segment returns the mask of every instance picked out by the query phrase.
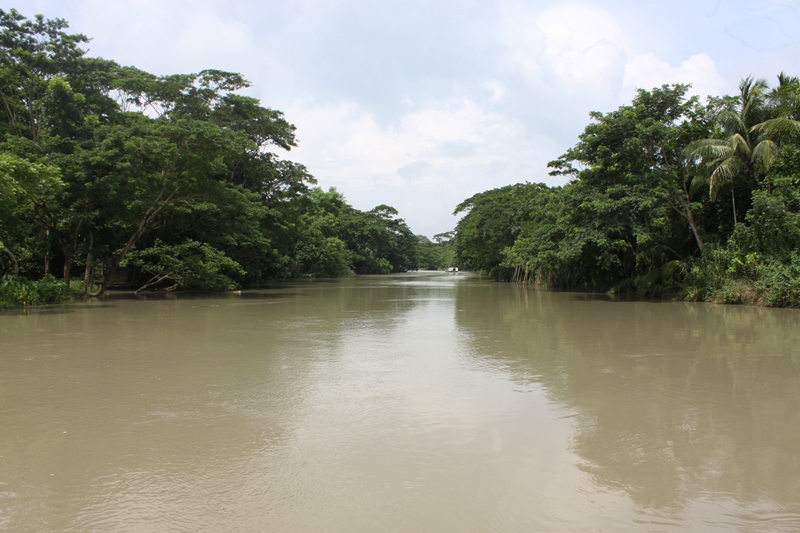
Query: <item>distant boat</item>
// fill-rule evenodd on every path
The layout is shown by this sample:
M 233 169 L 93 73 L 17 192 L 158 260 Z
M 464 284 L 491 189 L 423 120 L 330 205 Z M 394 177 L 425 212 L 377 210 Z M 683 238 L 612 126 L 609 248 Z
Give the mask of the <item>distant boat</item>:
M 458 274 L 459 270 L 457 267 L 449 267 L 448 269 L 447 267 L 447 272 L 454 273 Z

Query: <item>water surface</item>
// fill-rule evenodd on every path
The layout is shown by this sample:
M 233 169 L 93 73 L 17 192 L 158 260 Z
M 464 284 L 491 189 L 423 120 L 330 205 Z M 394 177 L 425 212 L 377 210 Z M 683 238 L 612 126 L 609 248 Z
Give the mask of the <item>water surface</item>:
M 410 273 L 397 275 L 292 283 L 230 296 L 159 295 L 140 299 L 122 293 L 99 300 L 0 316 L 0 531 L 365 531 L 800 531 L 800 312 L 669 302 L 625 302 L 594 295 L 529 291 L 466 274 Z

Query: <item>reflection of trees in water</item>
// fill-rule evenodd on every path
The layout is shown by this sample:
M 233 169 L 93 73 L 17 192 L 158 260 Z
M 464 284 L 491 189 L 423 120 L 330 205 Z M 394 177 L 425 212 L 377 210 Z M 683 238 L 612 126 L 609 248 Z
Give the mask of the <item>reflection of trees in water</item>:
M 792 311 L 663 302 L 620 302 L 576 294 L 527 291 L 505 285 L 477 286 L 459 288 L 456 317 L 461 330 L 471 334 L 475 358 L 492 360 L 489 364 L 504 365 L 514 380 L 542 382 L 552 399 L 576 411 L 574 450 L 583 461 L 581 467 L 600 485 L 626 492 L 638 505 L 670 514 L 685 508 L 689 500 L 727 498 L 753 504 L 767 500 L 796 510 L 800 500 L 800 388 L 798 312 Z
M 291 282 L 283 290 L 292 292 L 293 297 L 286 300 L 285 314 L 287 326 L 317 329 L 344 335 L 350 334 L 354 330 L 364 329 L 379 330 L 385 328 L 397 328 L 398 320 L 420 306 L 438 290 L 445 296 L 452 297 L 452 291 L 447 287 L 421 287 L 405 281 L 401 275 L 395 276 L 362 276 L 330 280 L 310 280 L 306 282 Z

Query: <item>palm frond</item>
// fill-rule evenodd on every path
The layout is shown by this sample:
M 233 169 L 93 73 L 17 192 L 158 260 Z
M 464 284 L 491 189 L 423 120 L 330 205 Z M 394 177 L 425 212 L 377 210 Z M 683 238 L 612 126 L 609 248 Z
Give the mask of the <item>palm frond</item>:
M 752 127 L 751 131 L 764 134 L 771 139 L 778 141 L 782 141 L 794 139 L 800 137 L 800 121 L 782 117 L 767 120 Z
M 710 159 L 727 158 L 731 156 L 734 152 L 732 148 L 725 140 L 717 139 L 702 139 L 689 144 L 684 151 L 685 157 L 689 160 L 693 161 L 699 158 L 706 160 Z
M 778 157 L 779 149 L 777 144 L 774 141 L 768 140 L 761 141 L 754 149 L 752 158 L 755 163 L 764 173 L 768 172 L 771 167 Z
M 710 177 L 709 192 L 710 198 L 714 200 L 720 186 L 725 182 L 733 180 L 736 175 L 740 172 L 742 165 L 740 158 L 730 157 L 717 164 Z
M 749 139 L 737 133 L 730 137 L 726 140 L 726 144 L 730 147 L 733 152 L 742 154 L 749 158 L 752 151 Z
M 737 133 L 746 133 L 747 128 L 743 118 L 738 111 L 731 109 L 727 109 L 720 112 L 717 117 L 717 121 L 726 135 Z
M 741 116 L 744 123 L 751 123 L 759 118 L 756 116 L 763 111 L 766 101 L 766 92 L 768 89 L 768 85 L 765 79 L 753 79 L 751 75 L 740 82 Z

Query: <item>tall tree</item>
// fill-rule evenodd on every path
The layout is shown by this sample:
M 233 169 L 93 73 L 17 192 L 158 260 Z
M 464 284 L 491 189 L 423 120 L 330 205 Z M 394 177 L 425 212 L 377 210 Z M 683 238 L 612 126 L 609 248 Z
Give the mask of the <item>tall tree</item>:
M 52 166 L 31 163 L 10 153 L 0 153 L 0 251 L 7 257 L 11 264 L 11 269 L 15 276 L 20 276 L 20 258 L 29 259 L 36 254 L 32 253 L 35 246 L 33 236 L 44 233 L 46 229 L 42 219 L 42 213 L 48 205 L 56 201 L 57 195 L 63 186 L 58 169 Z
M 69 25 L 62 19 L 46 19 L 38 14 L 34 20 L 28 20 L 14 9 L 7 11 L 0 9 L 0 98 L 5 112 L 3 121 L 6 131 L 14 135 L 25 137 L 35 142 L 39 141 L 42 125 L 42 102 L 51 79 L 64 73 L 75 72 L 77 64 L 84 54 L 79 44 L 88 42 L 88 38 L 81 34 L 69 34 L 64 31 Z
M 609 113 L 592 113 L 593 123 L 586 127 L 577 145 L 549 164 L 554 174 L 571 176 L 575 181 L 566 186 L 562 198 L 564 205 L 558 225 L 567 228 L 557 247 L 568 262 L 560 266 L 573 276 L 569 282 L 573 286 L 606 290 L 613 287 L 633 287 L 653 270 L 660 268 L 667 262 L 690 252 L 684 249 L 690 228 L 699 248 L 703 245 L 691 189 L 687 184 L 682 151 L 687 144 L 708 134 L 708 125 L 695 97 L 686 99 L 687 85 L 671 85 L 647 91 L 639 89 L 632 103 Z
M 779 150 L 778 142 L 781 138 L 800 132 L 800 123 L 788 116 L 769 117 L 768 86 L 766 80 L 747 77 L 739 83 L 739 93 L 730 105 L 721 111 L 716 119 L 720 136 L 696 141 L 686 146 L 685 155 L 709 170 L 709 193 L 713 199 L 722 183 L 730 183 L 734 223 L 738 222 L 735 189 L 735 179 L 745 179 L 750 192 L 761 187 L 763 179 L 777 159 Z

